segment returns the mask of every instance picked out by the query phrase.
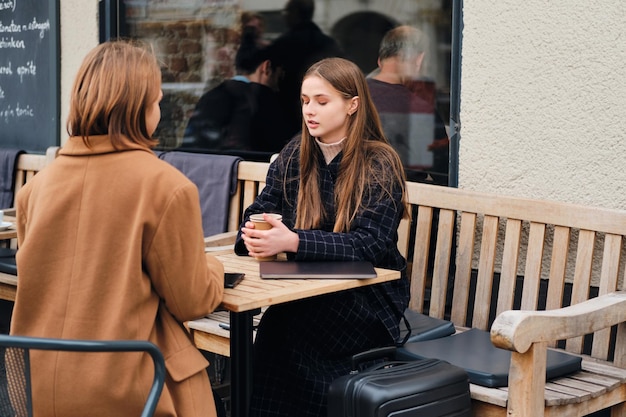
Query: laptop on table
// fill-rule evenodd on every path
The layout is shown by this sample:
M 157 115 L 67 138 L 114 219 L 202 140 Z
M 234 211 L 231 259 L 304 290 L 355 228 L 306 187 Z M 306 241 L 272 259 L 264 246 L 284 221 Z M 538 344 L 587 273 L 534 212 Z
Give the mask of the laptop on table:
M 270 261 L 268 262 L 260 262 L 260 277 L 263 279 L 365 279 L 378 277 L 371 262 L 365 261 Z

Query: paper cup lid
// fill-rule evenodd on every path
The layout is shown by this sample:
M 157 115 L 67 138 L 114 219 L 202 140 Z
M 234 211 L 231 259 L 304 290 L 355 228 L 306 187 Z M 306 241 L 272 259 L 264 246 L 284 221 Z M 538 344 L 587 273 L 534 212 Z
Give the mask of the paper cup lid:
M 259 213 L 257 214 L 253 214 L 250 216 L 250 220 L 253 221 L 261 222 L 265 221 L 263 217 L 263 213 Z M 275 213 L 265 213 L 268 215 L 273 217 L 278 220 L 282 220 L 282 215 Z

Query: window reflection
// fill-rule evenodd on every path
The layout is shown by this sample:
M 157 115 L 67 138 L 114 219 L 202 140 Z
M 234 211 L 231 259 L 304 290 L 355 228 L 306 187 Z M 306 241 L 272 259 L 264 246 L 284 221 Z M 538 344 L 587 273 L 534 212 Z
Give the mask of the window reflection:
M 122 9 L 124 23 L 130 36 L 143 39 L 152 44 L 162 65 L 163 83 L 162 119 L 155 135 L 160 141 L 162 149 L 178 149 L 183 142 L 186 127 L 197 103 L 202 95 L 222 82 L 235 76 L 235 56 L 240 41 L 242 14 L 249 12 L 258 17 L 263 42 L 270 43 L 287 30 L 283 9 L 288 0 L 241 0 L 126 0 Z M 447 127 L 449 115 L 450 55 L 452 0 L 316 0 L 313 22 L 338 43 L 345 57 L 355 62 L 368 75 L 376 74 L 379 44 L 388 30 L 400 25 L 410 25 L 422 31 L 428 39 L 429 52 L 425 55 L 420 79 L 415 81 L 414 86 L 428 92 L 436 113 Z M 437 148 L 437 129 L 433 128 L 430 155 L 421 159 L 428 162 L 418 164 L 417 169 L 434 173 L 435 182 L 447 185 L 447 149 L 434 153 L 431 148 Z

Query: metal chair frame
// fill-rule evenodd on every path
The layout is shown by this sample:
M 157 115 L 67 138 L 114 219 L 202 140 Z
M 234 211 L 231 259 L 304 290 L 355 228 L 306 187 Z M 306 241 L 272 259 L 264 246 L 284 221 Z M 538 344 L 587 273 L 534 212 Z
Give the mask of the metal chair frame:
M 87 340 L 65 339 L 43 338 L 0 334 L 0 347 L 24 349 L 27 353 L 31 350 L 61 351 L 72 352 L 146 352 L 151 356 L 154 366 L 154 377 L 141 417 L 152 417 L 163 389 L 166 373 L 164 359 L 162 354 L 156 345 L 148 341 L 134 340 Z

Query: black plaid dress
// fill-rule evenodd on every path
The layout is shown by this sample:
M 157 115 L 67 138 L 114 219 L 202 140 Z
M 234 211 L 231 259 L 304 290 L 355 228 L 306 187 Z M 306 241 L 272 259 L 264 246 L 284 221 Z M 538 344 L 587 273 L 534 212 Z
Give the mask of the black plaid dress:
M 254 349 L 254 383 L 250 417 L 272 416 L 297 417 L 326 416 L 328 387 L 334 379 L 350 372 L 350 357 L 354 354 L 375 347 L 392 345 L 399 335 L 398 323 L 409 299 L 408 281 L 404 274 L 406 262 L 397 249 L 397 229 L 402 215 L 401 192 L 399 184 L 394 189 L 394 199 L 378 199 L 378 189 L 373 190 L 365 199 L 370 202 L 355 220 L 349 233 L 332 233 L 333 222 L 329 221 L 317 230 L 294 229 L 299 178 L 299 137 L 286 145 L 276 161 L 271 164 L 267 178 L 267 186 L 245 213 L 245 220 L 253 213 L 272 212 L 282 214 L 284 223 L 299 235 L 300 241 L 297 253 L 287 254 L 291 260 L 369 260 L 376 266 L 403 271 L 401 280 L 273 306 L 265 312 L 259 326 Z M 321 198 L 330 218 L 334 219 L 334 188 L 342 153 L 326 166 L 320 150 L 320 182 Z M 239 236 L 235 248 L 239 255 L 248 254 Z

